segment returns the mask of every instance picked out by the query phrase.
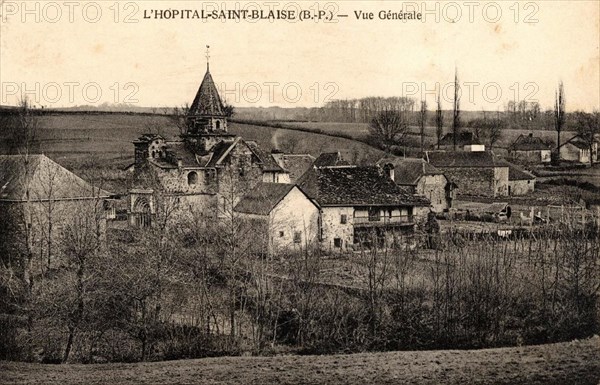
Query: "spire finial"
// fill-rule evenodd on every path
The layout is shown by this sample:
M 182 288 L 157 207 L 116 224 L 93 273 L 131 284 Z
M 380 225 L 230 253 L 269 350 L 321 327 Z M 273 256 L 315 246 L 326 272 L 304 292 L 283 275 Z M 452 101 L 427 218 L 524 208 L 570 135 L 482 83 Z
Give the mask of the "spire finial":
M 209 52 L 210 46 L 208 45 L 206 45 L 206 53 L 207 67 L 207 71 L 209 71 L 209 64 L 210 54 L 210 50 Z

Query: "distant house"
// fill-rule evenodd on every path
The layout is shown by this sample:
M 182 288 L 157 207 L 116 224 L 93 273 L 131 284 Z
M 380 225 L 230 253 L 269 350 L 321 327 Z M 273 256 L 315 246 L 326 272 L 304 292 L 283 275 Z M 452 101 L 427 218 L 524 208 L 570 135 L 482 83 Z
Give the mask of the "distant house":
M 241 199 L 234 209 L 242 221 L 247 224 L 248 237 L 253 245 L 254 251 L 274 255 L 286 250 L 300 250 L 316 243 L 318 235 L 318 227 L 319 207 L 297 186 L 292 184 L 260 183 L 250 192 Z
M 590 154 L 590 147 L 588 143 L 578 135 L 577 135 L 560 145 L 560 157 L 562 160 L 576 162 L 584 164 L 590 164 L 590 156 L 593 161 L 596 161 L 598 156 L 598 144 L 595 140 Z
M 531 133 L 528 135 L 521 134 L 508 148 L 508 155 L 512 160 L 530 164 L 549 163 L 551 160 L 551 145 L 547 143 L 539 137 L 535 136 Z
M 415 222 L 425 220 L 430 208 L 430 202 L 424 197 L 414 195 L 410 188 L 399 186 L 395 183 L 377 166 L 364 167 L 338 166 L 339 167 L 311 168 L 301 179 L 299 185 L 320 207 L 320 238 L 324 249 L 347 250 L 364 242 L 370 242 L 374 236 L 380 245 L 389 245 L 394 243 L 400 235 L 413 233 Z
M 459 187 L 457 191 L 459 195 L 493 197 L 508 196 L 509 176 L 509 168 L 507 164 L 496 157 L 493 152 L 485 151 L 470 152 L 464 151 L 435 151 L 426 153 L 425 158 L 431 164 L 442 171 L 451 180 L 456 182 Z
M 509 162 L 505 162 L 509 168 L 509 173 L 508 196 L 519 196 L 526 195 L 530 193 L 534 192 L 535 188 L 536 177 L 532 174 Z
M 314 162 L 313 166 L 318 168 L 325 167 L 331 167 L 346 166 L 350 165 L 350 162 L 346 161 L 342 156 L 340 152 L 334 152 L 332 153 L 321 153 Z
M 279 165 L 279 166 L 285 170 L 289 173 L 289 177 L 290 183 L 296 183 L 305 172 L 313 166 L 315 159 L 312 155 L 306 154 L 293 154 L 277 153 L 273 153 L 272 156 Z
M 422 159 L 415 158 L 385 157 L 378 161 L 377 163 L 397 185 L 411 187 L 413 194 L 417 194 L 428 198 L 434 211 L 439 212 L 447 211 L 452 205 L 454 194 L 455 183 L 452 181 L 439 169 Z
M 56 242 L 66 223 L 90 220 L 94 225 L 98 235 L 104 238 L 106 226 L 107 215 L 114 215 L 109 200 L 112 194 L 87 182 L 44 155 L 0 155 L 0 216 L 3 222 L 0 228 L 0 243 L 4 252 L 11 253 L 23 247 L 26 239 L 30 242 L 29 246 L 43 257 L 55 254 Z M 25 237 L 26 232 L 29 236 Z
M 457 134 L 456 139 L 456 149 L 459 150 L 465 148 L 465 146 L 470 146 L 474 144 L 479 144 L 475 137 L 473 133 L 468 131 L 462 131 Z M 442 136 L 440 140 L 439 145 L 440 149 L 449 150 L 454 149 L 455 140 L 454 139 L 454 135 L 451 131 Z

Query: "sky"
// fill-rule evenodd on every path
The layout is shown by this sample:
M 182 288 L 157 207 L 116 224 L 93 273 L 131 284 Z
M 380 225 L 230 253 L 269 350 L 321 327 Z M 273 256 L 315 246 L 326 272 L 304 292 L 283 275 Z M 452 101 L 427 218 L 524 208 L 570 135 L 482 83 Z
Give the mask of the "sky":
M 224 98 L 236 107 L 315 107 L 334 99 L 350 99 L 371 96 L 405 96 L 427 101 L 432 107 L 439 89 L 444 108 L 451 108 L 455 68 L 461 87 L 461 108 L 465 110 L 501 110 L 509 100 L 539 102 L 543 109 L 551 108 L 558 82 L 564 82 L 568 111 L 598 109 L 600 105 L 600 1 L 590 1 L 403 2 L 395 1 L 280 2 L 102 1 L 0 1 L 0 104 L 14 105 L 24 95 L 38 105 L 57 107 L 125 103 L 148 107 L 180 106 L 192 101 L 206 70 L 206 45 L 210 46 L 210 71 Z M 185 12 L 235 9 L 258 10 L 296 10 L 293 20 L 206 20 L 182 17 L 166 18 L 165 10 Z M 317 12 L 317 8 L 333 20 L 298 20 L 299 11 Z M 387 14 L 413 11 L 421 14 L 421 20 L 388 20 Z M 357 19 L 358 12 L 363 15 L 373 11 L 373 19 Z M 163 18 L 154 17 L 158 10 L 163 12 Z

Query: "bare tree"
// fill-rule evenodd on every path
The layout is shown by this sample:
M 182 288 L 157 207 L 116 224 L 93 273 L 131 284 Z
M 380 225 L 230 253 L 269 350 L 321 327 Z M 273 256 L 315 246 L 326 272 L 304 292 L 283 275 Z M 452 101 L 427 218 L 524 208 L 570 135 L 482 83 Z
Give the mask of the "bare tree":
M 456 152 L 457 138 L 460 131 L 461 124 L 460 117 L 460 86 L 458 80 L 457 69 L 455 69 L 454 91 L 453 112 L 453 122 L 452 126 L 453 138 L 453 148 Z
M 437 147 L 439 150 L 440 146 L 440 142 L 443 135 L 443 114 L 441 105 L 441 101 L 439 93 L 438 94 L 437 98 L 436 119 L 436 131 Z
M 369 127 L 372 137 L 384 148 L 388 150 L 394 144 L 401 142 L 408 132 L 408 125 L 403 115 L 399 110 L 385 110 L 379 113 L 373 118 Z
M 554 126 L 557 133 L 557 146 L 554 161 L 555 164 L 560 161 L 560 150 L 561 142 L 560 140 L 561 132 L 565 123 L 566 118 L 565 115 L 565 98 L 563 82 L 561 81 L 555 94 L 554 119 Z
M 420 149 L 422 155 L 424 152 L 425 129 L 425 128 L 427 117 L 427 104 L 425 100 L 424 100 L 422 101 L 421 102 L 421 107 L 419 112 L 419 116 L 420 138 Z

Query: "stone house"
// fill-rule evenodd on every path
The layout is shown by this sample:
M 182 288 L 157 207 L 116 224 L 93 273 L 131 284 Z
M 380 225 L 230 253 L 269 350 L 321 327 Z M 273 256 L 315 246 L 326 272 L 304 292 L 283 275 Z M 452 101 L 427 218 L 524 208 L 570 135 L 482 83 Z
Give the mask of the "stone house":
M 227 109 L 222 102 L 211 75 L 208 69 L 196 96 L 186 116 L 186 131 L 177 140 L 169 140 L 159 135 L 145 134 L 133 142 L 135 149 L 134 184 L 130 192 L 129 213 L 131 225 L 149 225 L 160 206 L 156 201 L 157 195 L 172 198 L 168 200 L 184 212 L 194 209 L 207 216 L 218 216 L 232 210 L 242 196 L 259 183 L 264 182 L 290 183 L 289 173 L 280 166 L 270 154 L 265 154 L 255 142 L 245 140 L 228 132 Z
M 505 162 L 509 168 L 509 173 L 508 196 L 521 196 L 529 194 L 535 191 L 535 187 L 536 177 L 528 171 L 524 170 L 512 163 L 508 162 Z
M 493 152 L 485 151 L 472 152 L 460 151 L 453 152 L 437 151 L 425 153 L 425 158 L 429 163 L 439 169 L 451 180 L 456 182 L 459 187 L 457 191 L 457 195 L 468 196 L 480 196 L 493 198 L 508 195 L 509 177 L 509 168 L 507 164 L 496 157 Z
M 540 138 L 530 133 L 526 135 L 521 134 L 508 148 L 508 155 L 511 160 L 523 163 L 532 164 L 549 163 L 551 159 L 552 146 Z
M 561 145 L 559 149 L 561 159 L 567 161 L 576 162 L 584 164 L 590 164 L 590 159 L 597 162 L 598 154 L 598 143 L 594 140 L 591 151 L 588 143 L 578 135 L 576 135 Z
M 430 202 L 424 197 L 414 195 L 410 188 L 399 186 L 395 183 L 377 166 L 362 167 L 350 166 L 337 166 L 331 167 L 313 168 L 305 173 L 299 183 L 303 191 L 320 206 L 320 241 L 323 248 L 329 250 L 349 250 L 366 243 L 372 243 L 374 238 L 382 246 L 389 246 L 398 241 L 400 236 L 413 233 L 415 223 L 425 220 L 430 209 Z
M 252 240 L 253 252 L 266 253 L 271 256 L 282 252 L 294 250 L 298 251 L 306 249 L 317 243 L 319 231 L 318 227 L 319 207 L 297 186 L 292 184 L 260 183 L 250 192 L 243 197 L 235 207 L 235 211 L 246 225 L 248 237 Z
M 107 217 L 112 211 L 110 198 L 112 194 L 87 182 L 44 155 L 0 155 L 0 216 L 2 220 L 0 227 L 0 252 L 8 255 L 33 250 L 39 258 L 49 261 L 55 256 L 59 247 L 58 242 L 66 225 L 81 222 L 93 227 L 94 235 L 103 240 L 105 236 Z
M 479 144 L 473 133 L 468 131 L 462 131 L 457 133 L 456 140 L 456 150 L 460 150 L 466 147 Z M 454 150 L 454 146 L 455 142 L 453 133 L 450 132 L 443 135 L 439 142 L 439 149 L 444 150 Z
M 397 185 L 411 188 L 413 194 L 421 195 L 430 200 L 433 211 L 438 212 L 444 212 L 451 208 L 454 197 L 454 190 L 456 185 L 453 181 L 449 180 L 443 172 L 424 160 L 417 158 L 385 157 L 378 161 L 376 164 L 383 168 L 386 173 Z

